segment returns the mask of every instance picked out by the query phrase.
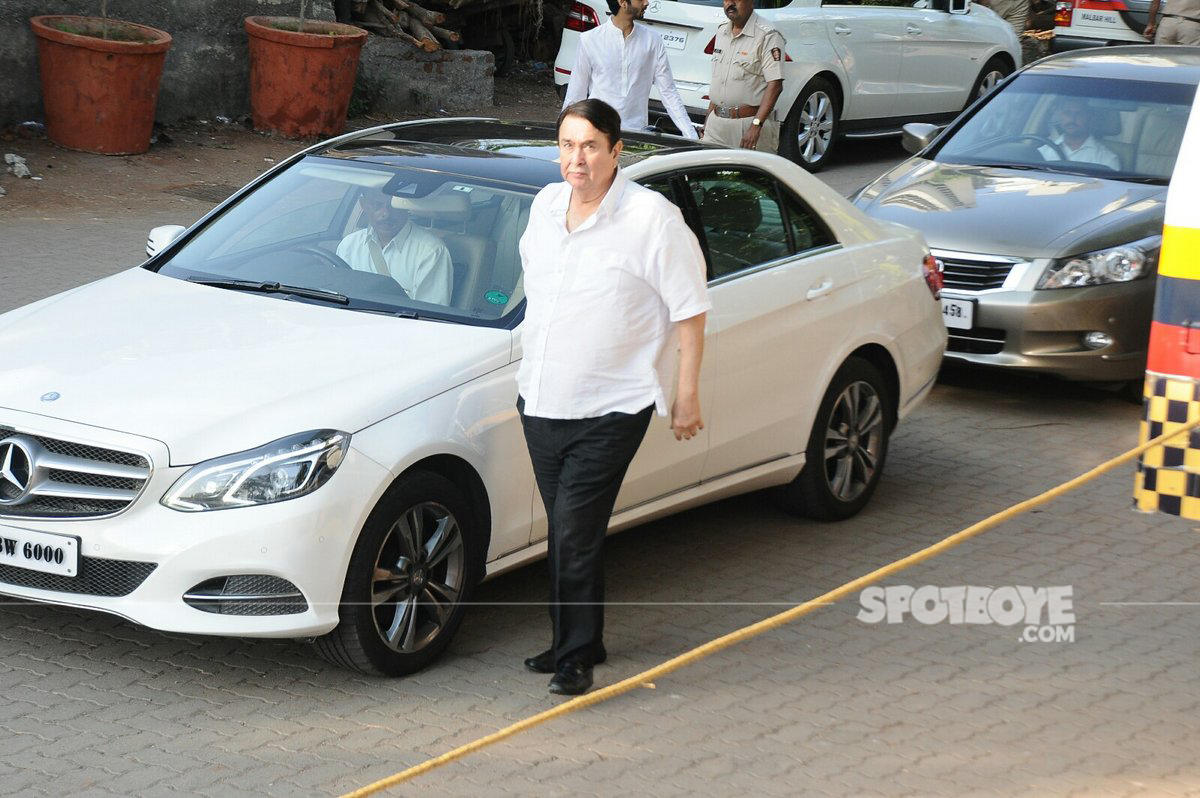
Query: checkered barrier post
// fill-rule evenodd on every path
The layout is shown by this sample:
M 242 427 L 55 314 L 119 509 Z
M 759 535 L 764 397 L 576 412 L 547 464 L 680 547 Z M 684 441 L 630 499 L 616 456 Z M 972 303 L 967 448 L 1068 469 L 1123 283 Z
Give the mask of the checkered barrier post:
M 1200 419 L 1200 110 L 1200 94 L 1196 96 L 1169 187 L 1144 390 L 1144 413 L 1140 431 L 1141 443 Z M 1148 512 L 1158 511 L 1194 520 L 1200 519 L 1200 430 L 1193 430 L 1186 436 L 1147 451 L 1138 462 L 1134 493 L 1135 508 Z

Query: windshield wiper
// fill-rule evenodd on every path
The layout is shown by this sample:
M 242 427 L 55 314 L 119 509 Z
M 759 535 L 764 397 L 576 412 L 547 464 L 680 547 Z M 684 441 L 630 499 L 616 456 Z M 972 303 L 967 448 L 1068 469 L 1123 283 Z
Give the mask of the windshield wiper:
M 1124 174 L 1106 174 L 1102 177 L 1109 179 L 1153 185 L 1158 185 L 1165 186 L 1169 184 L 1169 178 L 1158 177 L 1142 175 Z
M 1000 168 L 1018 170 L 1039 170 L 1044 167 L 1028 164 L 1006 163 L 987 163 L 965 162 L 963 164 L 983 168 Z
M 262 282 L 232 279 L 209 279 L 190 277 L 188 281 L 194 283 L 214 287 L 232 290 L 263 293 L 281 294 L 319 300 L 347 306 L 350 301 L 348 297 L 335 291 L 282 284 L 278 282 Z

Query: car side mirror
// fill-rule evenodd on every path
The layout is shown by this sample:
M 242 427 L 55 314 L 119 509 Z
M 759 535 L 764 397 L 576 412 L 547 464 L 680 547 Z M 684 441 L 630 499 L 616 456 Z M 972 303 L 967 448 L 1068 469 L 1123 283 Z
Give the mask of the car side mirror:
M 949 13 L 954 14 L 968 14 L 970 10 L 970 6 L 971 0 L 949 0 Z
M 939 126 L 930 123 L 906 123 L 902 128 L 902 146 L 909 153 L 916 154 L 928 147 L 938 135 L 941 129 Z
M 172 224 L 155 227 L 149 233 L 146 246 L 146 257 L 152 257 L 164 249 L 179 237 L 186 230 L 185 226 Z

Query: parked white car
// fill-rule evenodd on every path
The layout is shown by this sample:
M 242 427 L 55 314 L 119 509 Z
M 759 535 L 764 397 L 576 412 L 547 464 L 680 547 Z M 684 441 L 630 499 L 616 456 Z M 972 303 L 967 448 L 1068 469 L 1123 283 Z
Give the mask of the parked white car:
M 898 134 L 904 122 L 947 122 L 1021 64 L 1020 45 L 1012 27 L 989 10 L 965 0 L 868 0 L 862 2 L 801 0 L 781 5 L 768 0 L 757 5 L 757 12 L 774 24 L 787 40 L 783 91 L 774 113 L 781 122 L 780 153 L 814 172 L 826 164 L 839 137 L 865 139 Z M 711 59 L 717 26 L 725 20 L 720 0 L 652 0 L 644 22 L 662 36 L 678 90 L 694 121 L 703 124 L 712 69 Z M 609 21 L 607 0 L 572 1 L 554 69 L 556 84 L 565 88 L 574 65 L 580 33 Z M 654 89 L 651 110 L 662 111 Z
M 360 131 L 310 148 L 250 184 L 187 230 L 155 228 L 145 264 L 0 316 L 0 594 L 113 613 L 159 630 L 232 636 L 315 637 L 318 650 L 335 662 L 370 673 L 403 674 L 425 666 L 449 644 L 476 582 L 545 555 L 546 526 L 515 407 L 523 303 L 517 245 L 535 192 L 559 176 L 553 126 L 443 119 Z M 613 530 L 737 493 L 774 487 L 783 506 L 823 519 L 843 518 L 861 509 L 879 482 L 892 429 L 931 390 L 945 346 L 936 267 L 918 233 L 868 218 L 823 184 L 777 156 L 685 144 L 675 137 L 643 135 L 627 139 L 625 174 L 675 200 L 704 243 L 713 302 L 701 386 L 707 429 L 687 443 L 677 443 L 664 419 L 654 420 L 619 495 Z M 390 276 L 352 269 L 334 253 L 339 241 L 365 224 L 358 198 L 379 190 L 445 243 L 453 261 L 454 289 L 448 306 L 411 299 Z

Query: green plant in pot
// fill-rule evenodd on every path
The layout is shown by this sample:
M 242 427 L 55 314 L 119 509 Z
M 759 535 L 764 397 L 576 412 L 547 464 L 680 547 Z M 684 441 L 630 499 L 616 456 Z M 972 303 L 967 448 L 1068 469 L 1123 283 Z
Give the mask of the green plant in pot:
M 275 132 L 292 137 L 328 136 L 340 133 L 344 128 L 361 50 L 368 34 L 364 29 L 342 23 L 306 19 L 307 0 L 301 0 L 299 17 L 247 17 L 243 23 L 249 38 L 251 115 L 255 129 Z
M 107 0 L 101 0 L 99 17 L 64 15 L 42 15 L 29 20 L 37 42 L 40 77 L 48 137 L 56 143 L 74 149 L 107 154 L 137 154 L 149 148 L 162 69 L 172 38 L 166 32 L 147 26 L 107 18 Z

